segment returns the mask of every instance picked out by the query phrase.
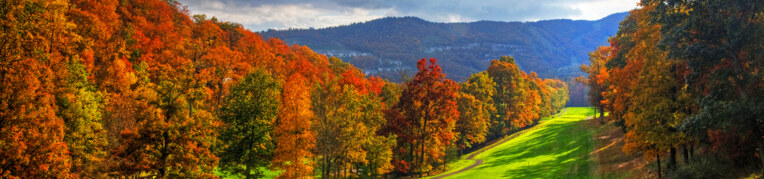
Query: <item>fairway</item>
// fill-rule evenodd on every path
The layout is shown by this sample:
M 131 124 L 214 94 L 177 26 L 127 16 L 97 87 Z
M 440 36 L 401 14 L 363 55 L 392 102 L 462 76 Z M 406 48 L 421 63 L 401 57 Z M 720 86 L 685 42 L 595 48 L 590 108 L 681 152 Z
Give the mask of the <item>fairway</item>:
M 482 164 L 474 168 L 444 178 L 589 178 L 591 172 L 596 168 L 589 155 L 596 143 L 590 139 L 594 131 L 584 127 L 581 122 L 594 113 L 590 108 L 582 107 L 570 107 L 561 115 L 548 119 L 542 120 L 540 124 L 522 133 L 508 141 L 475 156 L 474 160 L 482 160 Z M 465 167 L 459 167 L 443 173 L 446 174 L 454 172 Z

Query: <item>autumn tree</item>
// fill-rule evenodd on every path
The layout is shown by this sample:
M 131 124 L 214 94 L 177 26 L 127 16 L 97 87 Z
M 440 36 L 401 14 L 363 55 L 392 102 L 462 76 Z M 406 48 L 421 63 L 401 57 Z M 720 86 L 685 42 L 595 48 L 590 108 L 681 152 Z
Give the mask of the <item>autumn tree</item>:
M 231 89 L 230 93 L 224 101 L 224 105 L 221 110 L 221 120 L 225 123 L 219 137 L 222 144 L 222 152 L 218 154 L 220 158 L 219 166 L 223 171 L 235 173 L 239 174 L 248 178 L 258 178 L 263 176 L 261 168 L 270 166 L 273 149 L 275 148 L 274 139 L 273 126 L 280 102 L 278 97 L 281 91 L 280 84 L 263 71 L 259 70 L 248 74 L 234 86 Z
M 533 81 L 537 78 L 535 72 L 531 72 L 531 74 L 527 74 L 523 71 L 522 73 L 524 80 L 527 84 L 523 90 L 526 93 L 527 97 L 523 99 L 523 106 L 521 111 L 517 111 L 521 119 L 527 119 L 524 122 L 526 126 L 531 125 L 535 124 L 542 117 L 543 101 L 541 88 Z M 525 126 L 515 126 L 517 129 L 521 128 Z M 517 122 L 513 122 L 516 124 Z
M 642 71 L 643 65 L 646 60 L 645 54 L 650 46 L 659 40 L 657 32 L 660 27 L 656 24 L 649 23 L 649 11 L 650 7 L 644 7 L 641 9 L 632 10 L 627 17 L 623 20 L 617 33 L 614 37 L 609 38 L 611 50 L 610 58 L 605 65 L 607 68 L 607 75 L 603 76 L 608 78 L 601 81 L 607 82 L 607 86 L 602 93 L 603 98 L 602 102 L 608 107 L 605 109 L 609 114 L 611 120 L 615 121 L 616 125 L 622 127 L 626 132 L 625 117 L 630 109 L 631 105 L 633 90 L 637 85 L 639 75 Z
M 153 176 L 160 177 L 209 177 L 218 158 L 210 152 L 211 140 L 215 137 L 213 120 L 211 113 L 202 110 L 199 103 L 189 103 L 188 100 L 201 93 L 197 90 L 181 84 L 190 76 L 170 76 L 171 70 L 165 70 L 166 74 L 162 75 L 157 83 L 152 83 L 147 76 L 148 65 L 143 63 L 135 69 L 139 74 L 139 99 L 149 101 L 137 118 L 135 127 L 123 130 L 121 134 L 122 141 L 115 151 L 115 155 L 121 162 L 116 170 L 122 174 L 129 175 L 137 173 L 146 173 Z M 192 111 L 190 105 L 197 105 Z
M 761 86 L 764 82 L 761 67 L 764 66 L 762 43 L 764 39 L 762 21 L 762 15 L 764 2 L 740 0 L 728 1 L 708 1 L 644 0 L 642 4 L 656 6 L 653 20 L 666 25 L 661 30 L 663 37 L 659 46 L 668 50 L 670 58 L 686 63 L 691 72 L 686 79 L 689 89 L 696 97 L 699 103 L 699 109 L 696 114 L 689 116 L 686 129 L 691 131 L 708 130 L 721 130 L 729 134 L 739 135 L 739 138 L 749 138 L 754 139 L 748 145 L 758 146 L 758 156 L 764 165 L 764 123 L 761 116 L 764 109 Z M 756 151 L 748 150 L 749 157 L 753 155 Z
M 387 121 L 383 117 L 397 102 L 401 89 L 377 77 L 367 78 L 362 71 L 338 59 L 315 53 L 307 47 L 287 44 L 277 39 L 264 40 L 256 33 L 245 29 L 240 24 L 221 21 L 201 15 L 190 15 L 186 7 L 173 0 L 76 0 L 66 1 L 12 0 L 0 3 L 3 14 L 0 33 L 0 77 L 2 81 L 0 100 L 0 178 L 154 177 L 187 178 L 210 177 L 218 159 L 211 151 L 236 146 L 231 143 L 219 146 L 218 134 L 222 119 L 233 121 L 230 110 L 240 109 L 230 101 L 247 100 L 240 92 L 229 93 L 229 85 L 237 84 L 253 67 L 265 70 L 273 79 L 287 79 L 290 88 L 275 101 L 288 99 L 289 103 L 276 105 L 289 108 L 279 110 L 273 129 L 264 125 L 260 127 L 278 141 L 278 150 L 264 142 L 264 148 L 274 150 L 275 158 L 255 156 L 261 167 L 268 161 L 275 163 L 272 168 L 286 169 L 283 177 L 312 176 L 313 142 L 310 89 L 315 84 L 322 84 L 325 76 L 338 77 L 338 94 L 346 95 L 356 112 L 349 117 L 356 120 L 361 139 L 348 144 L 356 153 L 343 169 L 345 176 L 373 177 L 390 171 L 396 134 L 379 132 Z M 245 166 L 249 172 L 260 168 Z M 292 75 L 304 77 L 289 80 Z
M 547 117 L 551 115 L 552 113 L 551 102 L 551 93 L 550 89 L 544 81 L 544 79 L 537 77 L 539 76 L 535 72 L 531 72 L 529 75 L 531 85 L 530 86 L 531 90 L 536 91 L 538 94 L 540 99 L 539 106 L 539 117 Z
M 491 116 L 495 113 L 495 107 L 492 98 L 495 92 L 494 83 L 488 74 L 484 72 L 481 72 L 470 76 L 465 83 L 461 84 L 461 89 L 457 97 L 458 110 L 460 114 L 459 120 L 457 122 L 455 130 L 458 134 L 456 145 L 460 149 L 470 148 L 473 144 L 485 142 L 491 120 Z
M 412 81 L 408 82 L 406 87 L 403 91 L 397 106 L 401 114 L 403 122 L 410 123 L 411 127 L 403 129 L 398 136 L 410 135 L 414 140 L 400 140 L 398 146 L 406 152 L 401 154 L 406 156 L 397 159 L 404 160 L 411 164 L 410 170 L 421 175 L 432 169 L 432 164 L 441 163 L 441 156 L 445 154 L 446 147 L 456 138 L 453 131 L 459 116 L 456 101 L 458 87 L 454 81 L 446 79 L 435 59 L 429 59 L 429 66 L 426 59 L 420 59 L 417 64 L 419 71 Z
M 457 96 L 457 103 L 460 104 L 458 110 L 460 114 L 460 117 L 455 126 L 455 131 L 457 134 L 456 144 L 458 149 L 462 150 L 471 147 L 472 144 L 479 143 L 485 141 L 485 135 L 488 129 L 488 120 L 485 109 L 482 108 L 481 102 L 476 99 L 472 94 L 461 92 Z
M 355 163 L 366 163 L 366 157 L 367 153 L 363 148 L 363 144 L 369 136 L 368 128 L 363 123 L 361 107 L 361 95 L 356 91 L 354 87 L 348 85 L 343 88 L 333 81 L 329 81 L 324 87 L 320 85 L 314 88 L 312 95 L 312 108 L 316 117 L 315 122 L 312 127 L 316 134 L 316 154 L 319 159 L 318 164 L 322 173 L 322 177 L 345 177 L 356 176 L 350 172 Z
M 580 77 L 576 79 L 579 82 L 585 84 L 589 87 L 589 92 L 587 95 L 589 98 L 589 102 L 596 108 L 594 112 L 599 111 L 600 117 L 601 122 L 604 122 L 604 111 L 608 103 L 604 100 L 603 93 L 606 89 L 607 85 L 608 74 L 606 64 L 611 58 L 612 48 L 608 46 L 599 46 L 595 51 L 590 53 L 589 57 L 590 65 L 581 65 L 580 67 L 582 72 L 588 74 L 586 78 Z
M 679 115 L 678 91 L 680 87 L 673 75 L 673 65 L 670 60 L 665 59 L 665 53 L 661 54 L 648 55 L 648 60 L 639 78 L 640 85 L 634 89 L 634 99 L 631 105 L 632 106 L 626 120 L 626 126 L 630 129 L 626 136 L 624 150 L 628 152 L 637 151 L 643 152 L 647 155 L 653 154 L 659 159 L 663 152 L 670 151 L 669 166 L 671 168 L 675 167 L 676 159 L 676 148 L 681 145 L 684 140 L 684 134 L 678 130 L 683 119 L 676 117 L 684 115 Z
M 532 111 L 526 111 L 525 106 L 530 95 L 528 85 L 523 73 L 516 64 L 513 57 L 503 56 L 498 60 L 493 60 L 486 71 L 493 80 L 496 85 L 496 95 L 494 95 L 494 102 L 496 106 L 496 115 L 494 115 L 492 130 L 495 136 L 502 136 L 512 131 L 530 125 L 533 119 L 527 118 L 530 115 L 523 115 Z
M 51 1 L 13 0 L 0 3 L 0 9 L 3 9 L 0 33 L 0 65 L 0 112 L 0 177 L 7 178 L 64 178 L 69 177 L 70 166 L 69 151 L 64 139 L 65 133 L 65 123 L 60 117 L 56 116 L 57 107 L 55 97 L 56 84 L 53 83 L 57 74 L 54 66 L 63 64 L 74 55 L 70 45 L 77 36 L 71 32 L 72 24 L 66 20 L 65 14 L 70 5 L 65 1 Z
M 223 100 L 229 81 L 236 81 L 244 75 L 250 68 L 249 64 L 243 62 L 241 52 L 233 51 L 224 46 L 220 46 L 208 50 L 195 64 L 195 69 L 198 73 L 195 79 L 202 81 L 207 88 L 210 89 L 208 103 L 213 106 L 213 109 L 221 105 L 221 101 Z
M 627 131 L 625 143 L 623 150 L 629 153 L 643 153 L 647 159 L 658 159 L 659 177 L 661 173 L 660 158 L 668 153 L 668 168 L 672 169 L 676 168 L 676 158 L 677 150 L 680 146 L 684 146 L 692 141 L 680 127 L 692 111 L 693 101 L 687 94 L 687 89 L 685 85 L 686 67 L 683 63 L 677 63 L 668 57 L 669 52 L 656 46 L 662 38 L 660 31 L 662 25 L 650 19 L 655 8 L 653 4 L 639 9 L 633 10 L 623 23 L 617 35 L 610 39 L 611 47 L 601 47 L 596 51 L 592 53 L 592 64 L 599 66 L 599 70 L 589 69 L 590 80 L 594 80 L 605 91 L 601 92 L 602 99 L 600 103 L 610 114 L 617 124 L 623 123 L 623 128 Z
M 281 104 L 273 132 L 275 133 L 277 141 L 271 168 L 283 170 L 278 178 L 293 178 L 313 176 L 313 150 L 315 146 L 315 133 L 310 130 L 312 124 L 313 112 L 311 111 L 310 90 L 309 84 L 306 78 L 296 73 L 289 76 L 284 85 L 284 90 L 281 96 Z
M 388 138 L 383 136 L 377 136 L 376 132 L 385 121 L 382 114 L 381 103 L 374 93 L 370 93 L 365 89 L 356 89 L 355 86 L 365 86 L 366 79 L 344 75 L 342 80 L 329 79 L 325 84 L 316 86 L 311 96 L 312 106 L 316 119 L 312 128 L 316 133 L 316 153 L 322 177 L 349 177 L 372 176 L 389 170 L 389 162 L 391 155 L 391 146 Z M 359 166 L 367 167 L 364 171 L 373 170 L 367 173 L 361 173 Z M 387 158 L 385 163 L 379 163 Z
M 362 148 L 366 151 L 365 162 L 361 164 L 361 169 L 357 168 L 355 172 L 362 171 L 358 175 L 361 177 L 378 177 L 393 170 L 393 166 L 390 161 L 393 159 L 393 151 L 392 151 L 396 144 L 396 136 L 392 135 L 382 135 L 380 134 L 383 127 L 387 122 L 384 116 L 384 104 L 378 94 L 381 93 L 381 89 L 377 89 L 381 82 L 383 85 L 385 82 L 378 78 L 371 77 L 369 80 L 369 93 L 360 97 L 361 103 L 361 120 L 366 129 L 365 137 L 362 142 Z

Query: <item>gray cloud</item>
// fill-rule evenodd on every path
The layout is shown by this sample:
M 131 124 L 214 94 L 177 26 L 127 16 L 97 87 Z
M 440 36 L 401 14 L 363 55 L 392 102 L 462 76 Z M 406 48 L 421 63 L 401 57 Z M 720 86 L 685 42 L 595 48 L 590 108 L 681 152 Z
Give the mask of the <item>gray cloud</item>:
M 222 20 L 240 23 L 249 29 L 257 31 L 270 29 L 301 28 L 313 27 L 318 28 L 366 21 L 388 16 L 416 16 L 430 21 L 441 22 L 466 22 L 482 20 L 505 21 L 532 21 L 548 19 L 582 19 L 591 20 L 598 19 L 613 13 L 627 11 L 636 7 L 638 0 L 485 0 L 479 1 L 457 0 L 369 0 L 365 1 L 357 0 L 178 0 L 183 4 L 187 6 L 191 13 L 198 14 L 203 13 L 209 16 L 215 16 Z

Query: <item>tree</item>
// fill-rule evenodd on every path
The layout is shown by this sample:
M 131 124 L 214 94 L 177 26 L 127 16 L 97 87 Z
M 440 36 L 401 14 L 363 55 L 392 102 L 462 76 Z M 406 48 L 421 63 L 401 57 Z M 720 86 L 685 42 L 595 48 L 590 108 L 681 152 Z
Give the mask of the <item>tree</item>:
M 458 87 L 454 81 L 446 79 L 435 59 L 430 59 L 429 66 L 426 59 L 420 59 L 417 64 L 419 71 L 412 81 L 408 82 L 406 88 L 404 89 L 399 102 L 396 108 L 400 111 L 400 115 L 404 116 L 400 122 L 409 123 L 410 127 L 404 128 L 399 132 L 397 136 L 404 136 L 408 135 L 412 140 L 399 140 L 398 147 L 409 154 L 405 156 L 400 156 L 396 159 L 406 161 L 411 164 L 411 171 L 419 174 L 423 174 L 431 169 L 433 163 L 440 163 L 442 162 L 440 157 L 444 155 L 446 147 L 453 141 L 455 136 L 453 132 L 454 127 L 459 115 L 456 102 Z M 403 152 L 398 154 L 405 155 Z
M 533 82 L 536 77 L 535 71 L 529 75 L 522 71 L 522 75 L 526 84 L 526 88 L 522 90 L 527 93 L 527 97 L 523 99 L 523 110 L 518 111 L 521 119 L 527 119 L 521 123 L 525 123 L 525 126 L 516 126 L 518 129 L 526 126 L 534 124 L 540 120 L 543 106 L 542 101 L 542 95 L 539 87 Z M 516 124 L 521 122 L 513 122 Z
M 604 76 L 609 79 L 602 79 L 608 85 L 602 93 L 604 102 L 609 115 L 616 125 L 621 126 L 624 131 L 626 131 L 625 120 L 625 116 L 629 111 L 631 106 L 632 94 L 633 88 L 638 85 L 638 77 L 643 68 L 643 65 L 646 60 L 645 54 L 651 44 L 657 43 L 659 35 L 658 30 L 661 27 L 655 24 L 649 23 L 649 11 L 650 7 L 643 7 L 642 9 L 632 10 L 620 26 L 619 31 L 616 36 L 609 39 L 611 50 L 611 56 L 605 65 L 607 68 L 608 75 Z
M 242 53 L 235 51 L 233 51 L 226 47 L 220 46 L 209 50 L 206 54 L 202 56 L 200 60 L 196 62 L 195 66 L 198 73 L 195 78 L 206 82 L 206 86 L 211 90 L 210 94 L 211 98 L 208 102 L 214 109 L 219 106 L 227 90 L 227 81 L 236 81 L 250 69 L 249 65 L 241 61 Z
M 494 101 L 497 112 L 494 116 L 492 127 L 495 136 L 502 136 L 514 130 L 522 128 L 531 124 L 532 119 L 526 118 L 530 116 L 523 114 L 531 112 L 525 109 L 526 101 L 529 97 L 529 90 L 523 73 L 516 64 L 513 57 L 503 56 L 498 60 L 493 60 L 486 71 L 493 80 L 496 85 L 496 95 L 494 95 Z
M 282 103 L 279 109 L 278 117 L 273 131 L 276 135 L 276 147 L 271 169 L 281 169 L 282 173 L 277 177 L 282 178 L 293 178 L 313 176 L 313 162 L 312 158 L 314 154 L 312 152 L 315 146 L 315 133 L 309 129 L 315 114 L 311 111 L 310 94 L 310 90 L 307 79 L 298 73 L 289 76 L 284 86 L 281 98 Z
M 565 82 L 558 79 L 545 79 L 544 81 L 549 88 L 550 86 L 551 108 L 552 112 L 555 113 L 561 112 L 561 111 L 565 106 L 569 98 L 568 92 L 568 88 Z
M 631 109 L 626 119 L 626 123 L 629 130 L 624 148 L 627 152 L 636 151 L 641 151 L 647 153 L 654 153 L 658 155 L 665 151 L 670 151 L 671 155 L 669 167 L 674 167 L 675 159 L 675 150 L 684 140 L 684 135 L 678 128 L 683 119 L 676 117 L 683 115 L 678 115 L 679 103 L 677 103 L 679 86 L 674 77 L 672 72 L 673 66 L 669 60 L 665 59 L 665 55 L 658 55 L 649 57 L 639 78 L 640 85 L 634 89 L 634 98 Z
M 351 123 L 350 127 L 341 127 L 344 139 L 355 139 L 342 144 L 350 156 L 340 156 L 345 176 L 373 177 L 390 171 L 396 135 L 380 132 L 385 121 L 385 111 L 398 102 L 400 88 L 389 88 L 382 96 L 384 86 L 395 86 L 377 77 L 367 78 L 362 71 L 336 58 L 328 58 L 303 46 L 287 44 L 277 39 L 264 40 L 256 33 L 245 29 L 239 24 L 221 21 L 201 15 L 190 16 L 187 9 L 176 0 L 46 0 L 12 0 L 0 2 L 3 19 L 0 24 L 0 116 L 0 178 L 34 178 L 123 177 L 190 178 L 211 177 L 218 159 L 212 152 L 222 149 L 258 151 L 223 159 L 221 167 L 249 174 L 273 161 L 271 168 L 284 168 L 283 178 L 313 176 L 314 133 L 310 128 L 314 119 L 311 112 L 310 89 L 314 84 L 326 85 L 322 77 L 337 78 L 339 82 L 323 89 L 339 89 L 326 94 L 344 96 L 337 101 L 328 100 L 315 102 L 338 102 L 331 109 L 344 109 L 343 113 L 331 114 L 338 124 Z M 229 85 L 235 84 L 254 67 L 267 71 L 267 82 L 259 81 L 237 86 L 263 87 L 274 93 L 249 93 L 243 89 L 229 94 Z M 254 126 L 261 135 L 240 134 L 240 126 Z M 267 114 L 234 112 L 258 105 L 256 111 L 268 108 Z M 278 93 L 284 89 L 271 86 L 285 78 L 289 87 L 286 94 Z M 220 130 L 221 118 L 228 123 L 226 130 Z M 240 156 L 249 156 L 243 160 L 228 162 Z M 255 95 L 269 95 L 269 98 L 249 97 Z M 230 151 L 219 150 L 220 154 L 229 155 Z M 254 120 L 260 123 L 235 123 Z M 241 162 L 256 163 L 249 167 Z M 267 100 L 274 103 L 265 103 L 258 100 Z M 267 149 L 252 148 L 246 144 Z
M 461 85 L 461 90 L 458 95 L 457 99 L 458 109 L 460 116 L 457 122 L 455 131 L 458 132 L 457 147 L 460 149 L 470 148 L 472 144 L 481 143 L 485 141 L 489 126 L 491 117 L 495 112 L 495 108 L 492 97 L 495 93 L 494 82 L 486 72 L 470 75 L 467 81 Z
M 64 121 L 66 126 L 64 139 L 69 149 L 69 155 L 72 163 L 70 171 L 83 177 L 99 177 L 104 171 L 103 164 L 107 154 L 106 150 L 107 144 L 106 132 L 103 127 L 101 119 L 104 108 L 103 93 L 96 90 L 95 86 L 88 81 L 89 74 L 79 59 L 75 57 L 70 60 L 67 65 L 68 69 L 65 74 L 65 80 L 56 96 L 56 102 L 58 107 L 57 116 L 61 117 Z
M 3 12 L 3 18 L 0 22 L 0 44 L 0 76 L 0 177 L 7 178 L 64 178 L 69 177 L 70 163 L 67 146 L 64 139 L 65 133 L 65 123 L 60 117 L 56 116 L 56 104 L 55 95 L 56 85 L 54 81 L 57 74 L 53 67 L 60 64 L 72 55 L 70 47 L 71 40 L 78 37 L 71 32 L 72 24 L 66 21 L 65 14 L 70 5 L 65 1 L 47 1 L 13 0 L 0 2 L 0 8 Z
M 601 122 L 604 122 L 604 109 L 609 106 L 605 106 L 610 103 L 605 100 L 603 94 L 606 88 L 608 82 L 609 76 L 606 65 L 608 61 L 612 58 L 612 48 L 608 46 L 599 46 L 594 52 L 590 53 L 590 65 L 581 65 L 581 71 L 588 74 L 586 79 L 580 77 L 576 79 L 579 82 L 588 85 L 590 89 L 587 95 L 591 104 L 597 109 L 595 110 L 600 112 L 600 118 Z
M 605 60 L 605 70 L 595 74 L 599 85 L 604 85 L 602 105 L 617 119 L 623 117 L 627 133 L 623 150 L 629 153 L 642 152 L 647 159 L 657 158 L 660 164 L 660 157 L 669 154 L 668 167 L 673 170 L 676 166 L 676 150 L 679 146 L 687 144 L 689 140 L 685 132 L 680 130 L 680 124 L 684 121 L 690 110 L 692 103 L 686 95 L 686 88 L 682 85 L 685 72 L 683 65 L 667 58 L 668 51 L 658 48 L 657 44 L 661 38 L 660 30 L 661 25 L 649 20 L 649 14 L 654 10 L 655 6 L 646 6 L 641 9 L 633 10 L 628 19 L 621 25 L 631 27 L 624 28 L 616 38 L 611 38 L 611 52 Z M 659 163 L 658 168 L 660 177 L 661 168 Z M 624 43 L 618 43 L 624 40 L 631 43 Z
M 743 0 L 725 1 L 716 0 L 706 1 L 650 0 L 643 0 L 642 4 L 657 6 L 652 19 L 664 25 L 661 31 L 663 37 L 659 45 L 669 51 L 668 57 L 686 63 L 691 73 L 686 78 L 689 90 L 697 98 L 699 109 L 695 114 L 690 115 L 683 128 L 688 131 L 713 130 L 721 130 L 730 134 L 735 134 L 742 138 L 751 138 L 754 145 L 758 147 L 758 156 L 764 165 L 764 121 L 761 116 L 764 115 L 763 93 L 764 75 L 761 69 L 764 64 L 763 56 L 764 30 L 762 23 L 764 2 Z M 750 157 L 754 154 L 754 150 L 748 150 Z
M 199 103 L 189 103 L 188 99 L 193 99 L 196 90 L 182 85 L 189 76 L 185 75 L 174 75 L 164 74 L 159 78 L 158 85 L 149 81 L 146 63 L 142 63 L 136 70 L 140 79 L 138 83 L 138 100 L 146 102 L 139 105 L 140 112 L 136 117 L 136 125 L 132 128 L 124 129 L 121 133 L 121 141 L 114 154 L 118 159 L 119 163 L 115 170 L 124 175 L 131 175 L 142 173 L 158 177 L 210 177 L 215 163 L 217 163 L 217 157 L 210 152 L 211 141 L 215 136 L 212 114 L 202 109 Z M 162 71 L 166 73 L 171 73 L 170 69 Z M 193 109 L 190 105 L 197 105 Z
M 538 78 L 538 74 L 534 73 L 536 72 L 532 72 L 529 76 L 529 80 L 531 84 L 530 86 L 532 90 L 537 92 L 539 96 L 540 100 L 539 105 L 539 117 L 547 117 L 551 115 L 552 114 L 551 97 L 551 93 L 550 89 L 542 78 Z
M 218 155 L 220 159 L 219 165 L 222 171 L 237 173 L 248 178 L 258 178 L 264 176 L 260 168 L 269 166 L 274 148 L 273 122 L 277 114 L 279 105 L 279 97 L 281 90 L 280 84 L 264 71 L 258 70 L 247 74 L 244 78 L 231 88 L 230 94 L 225 98 L 224 105 L 221 110 L 221 120 L 225 123 L 219 137 L 222 144 L 222 150 Z
M 316 117 L 314 125 L 312 127 L 316 134 L 316 146 L 322 177 L 348 177 L 353 176 L 350 171 L 355 163 L 367 163 L 366 158 L 367 153 L 363 147 L 363 145 L 369 137 L 368 128 L 364 125 L 361 110 L 362 105 L 361 96 L 353 86 L 347 85 L 343 87 L 339 86 L 336 81 L 329 81 L 323 86 L 319 85 L 315 87 L 312 96 L 312 108 Z

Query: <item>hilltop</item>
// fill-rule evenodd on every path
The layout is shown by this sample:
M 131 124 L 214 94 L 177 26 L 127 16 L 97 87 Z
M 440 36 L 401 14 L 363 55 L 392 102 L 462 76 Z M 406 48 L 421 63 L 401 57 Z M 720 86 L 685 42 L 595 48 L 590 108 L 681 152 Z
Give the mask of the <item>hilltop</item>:
M 481 21 L 466 23 L 441 23 L 431 22 L 415 17 L 388 17 L 361 23 L 318 29 L 271 30 L 259 33 L 265 38 L 276 37 L 288 43 L 306 45 L 319 53 L 338 57 L 364 70 L 366 74 L 379 76 L 394 81 L 400 81 L 400 75 L 405 74 L 412 75 L 416 70 L 413 62 L 422 58 L 438 58 L 448 78 L 462 82 L 467 76 L 486 68 L 492 59 L 497 59 L 503 55 L 510 55 L 516 58 L 520 68 L 526 71 L 535 71 L 543 78 L 565 78 L 583 75 L 577 67 L 588 62 L 588 53 L 600 45 L 606 45 L 607 38 L 615 34 L 620 23 L 628 13 L 613 14 L 599 20 L 592 21 L 582 20 L 548 20 L 532 22 L 513 22 Z

